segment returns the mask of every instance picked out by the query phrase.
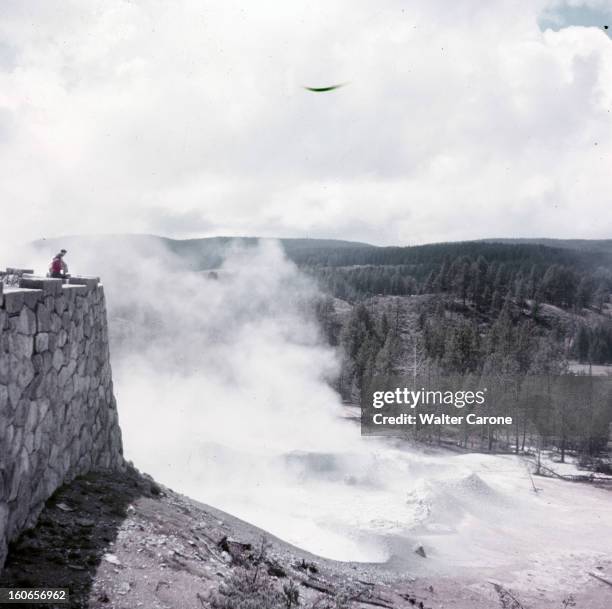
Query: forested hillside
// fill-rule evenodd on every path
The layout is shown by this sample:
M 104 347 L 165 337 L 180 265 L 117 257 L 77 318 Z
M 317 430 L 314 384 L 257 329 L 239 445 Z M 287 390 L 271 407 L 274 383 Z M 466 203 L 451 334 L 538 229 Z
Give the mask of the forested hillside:
M 421 326 L 427 338 L 426 343 L 429 353 L 437 359 L 449 359 L 448 348 L 444 348 L 441 336 L 449 342 L 450 336 L 445 316 L 455 310 L 453 331 L 461 325 L 462 344 L 478 342 L 483 331 L 501 324 L 511 325 L 517 333 L 524 326 L 564 342 L 564 353 L 581 361 L 599 364 L 612 362 L 612 341 L 609 310 L 612 285 L 612 265 L 605 255 L 592 252 L 576 252 L 531 245 L 523 246 L 471 242 L 463 244 L 446 244 L 409 248 L 386 248 L 381 252 L 367 256 L 366 251 L 337 250 L 334 258 L 369 261 L 364 265 L 339 266 L 327 265 L 309 265 L 305 267 L 327 294 L 354 304 L 366 301 L 374 296 L 434 295 L 433 304 L 422 312 Z M 558 315 L 551 315 L 550 305 L 558 309 Z M 383 263 L 375 264 L 373 260 L 380 256 Z M 320 251 L 316 256 L 325 257 Z
M 461 298 L 476 300 L 479 307 L 488 307 L 493 301 L 500 310 L 502 300 L 509 290 L 520 298 L 537 298 L 562 306 L 580 305 L 587 306 L 612 286 L 612 254 L 605 252 L 578 251 L 535 245 L 518 245 L 471 242 L 400 248 L 347 248 L 332 250 L 323 248 L 295 257 L 295 261 L 317 277 L 328 290 L 338 297 L 353 301 L 375 294 L 398 295 L 439 292 L 456 294 Z
M 338 388 L 345 399 L 355 404 L 365 383 L 375 375 L 425 374 L 430 378 L 443 378 L 452 375 L 494 378 L 518 388 L 527 388 L 526 378 L 574 374 L 577 363 L 606 365 L 612 363 L 612 309 L 610 302 L 612 275 L 606 255 L 533 246 L 479 243 L 430 246 L 385 254 L 382 260 L 411 260 L 411 264 L 376 264 L 344 266 L 308 266 L 308 270 L 330 296 L 319 305 L 318 315 L 331 343 L 339 346 L 344 358 Z M 562 408 L 557 400 L 543 418 L 541 396 L 536 400 L 533 396 L 522 396 L 516 415 L 517 425 L 510 431 L 487 429 L 479 444 L 489 448 L 504 445 L 518 451 L 539 437 L 561 450 L 562 457 L 568 449 L 594 456 L 606 448 L 612 408 L 608 397 Z M 337 252 L 337 258 L 346 258 L 346 252 Z

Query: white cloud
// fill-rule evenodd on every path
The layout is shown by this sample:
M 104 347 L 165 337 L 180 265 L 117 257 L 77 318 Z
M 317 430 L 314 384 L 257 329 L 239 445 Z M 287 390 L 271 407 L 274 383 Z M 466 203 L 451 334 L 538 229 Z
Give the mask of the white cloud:
M 0 30 L 0 197 L 3 212 L 2 236 L 25 239 L 71 233 L 153 231 L 185 236 L 196 234 L 235 234 L 331 236 L 382 243 L 404 243 L 497 236 L 609 237 L 612 225 L 607 213 L 612 145 L 612 41 L 595 27 L 540 31 L 536 21 L 546 2 L 398 2 L 336 1 L 314 6 L 310 3 L 200 1 L 108 0 L 84 2 L 3 3 Z M 321 85 L 347 81 L 351 84 L 330 94 L 312 94 L 301 89 L 304 84 Z

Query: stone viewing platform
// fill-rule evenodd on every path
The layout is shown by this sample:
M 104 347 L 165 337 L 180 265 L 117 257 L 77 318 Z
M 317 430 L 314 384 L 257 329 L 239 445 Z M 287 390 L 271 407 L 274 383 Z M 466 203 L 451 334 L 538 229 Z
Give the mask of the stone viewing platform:
M 38 275 L 31 269 L 25 269 L 13 267 L 7 267 L 4 271 L 0 271 L 0 285 L 4 285 L 4 289 L 8 288 L 30 288 L 30 285 L 37 285 L 41 286 L 45 284 L 54 283 L 66 285 L 88 285 L 94 287 L 100 284 L 100 277 L 74 275 L 70 275 L 64 279 L 53 278 L 48 276 Z M 27 285 L 21 285 L 22 282 L 34 282 L 33 284 Z M 43 289 L 41 287 L 36 289 Z
M 0 570 L 5 559 L 7 544 L 25 529 L 33 526 L 47 499 L 61 486 L 78 476 L 93 470 L 120 469 L 124 467 L 121 438 L 112 383 L 104 290 L 99 278 L 73 276 L 66 280 L 36 276 L 27 270 L 10 268 L 0 274 L 0 421 Z

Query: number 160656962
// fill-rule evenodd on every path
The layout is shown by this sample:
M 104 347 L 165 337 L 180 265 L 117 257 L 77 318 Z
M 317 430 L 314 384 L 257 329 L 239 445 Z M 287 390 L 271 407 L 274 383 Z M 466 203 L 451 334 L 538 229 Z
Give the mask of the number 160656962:
M 11 603 L 42 603 L 46 604 L 69 603 L 69 593 L 68 589 L 60 588 L 0 588 L 0 604 Z

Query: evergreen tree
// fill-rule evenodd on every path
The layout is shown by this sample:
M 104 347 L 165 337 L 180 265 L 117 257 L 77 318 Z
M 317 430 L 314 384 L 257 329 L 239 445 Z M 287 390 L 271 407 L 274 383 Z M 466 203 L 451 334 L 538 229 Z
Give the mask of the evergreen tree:
M 587 362 L 589 358 L 590 352 L 590 339 L 589 332 L 586 326 L 583 323 L 579 328 L 576 337 L 574 347 L 575 354 L 580 362 Z
M 435 272 L 431 271 L 428 275 L 425 281 L 421 290 L 421 294 L 429 294 L 434 292 L 436 284 L 435 279 Z
M 449 273 L 450 265 L 449 258 L 450 257 L 446 256 L 443 262 L 434 284 L 434 291 L 439 292 L 444 292 L 448 291 L 450 287 L 449 282 Z
M 609 291 L 606 285 L 602 282 L 597 288 L 594 295 L 594 305 L 600 314 L 603 312 L 604 305 L 609 301 Z
M 582 308 L 586 308 L 590 306 L 593 297 L 592 282 L 590 277 L 586 276 L 580 280 L 576 292 L 576 305 L 579 309 Z
M 494 312 L 499 312 L 502 308 L 503 304 L 503 300 L 501 292 L 499 289 L 495 289 L 492 295 L 491 307 Z
M 469 259 L 465 257 L 462 257 L 455 260 L 450 268 L 451 284 L 452 291 L 457 297 L 461 299 L 464 306 L 466 302 L 470 285 L 470 264 Z
M 522 272 L 519 272 L 514 281 L 514 298 L 518 306 L 521 308 L 524 306 L 527 291 L 526 288 L 526 283 L 523 277 Z

